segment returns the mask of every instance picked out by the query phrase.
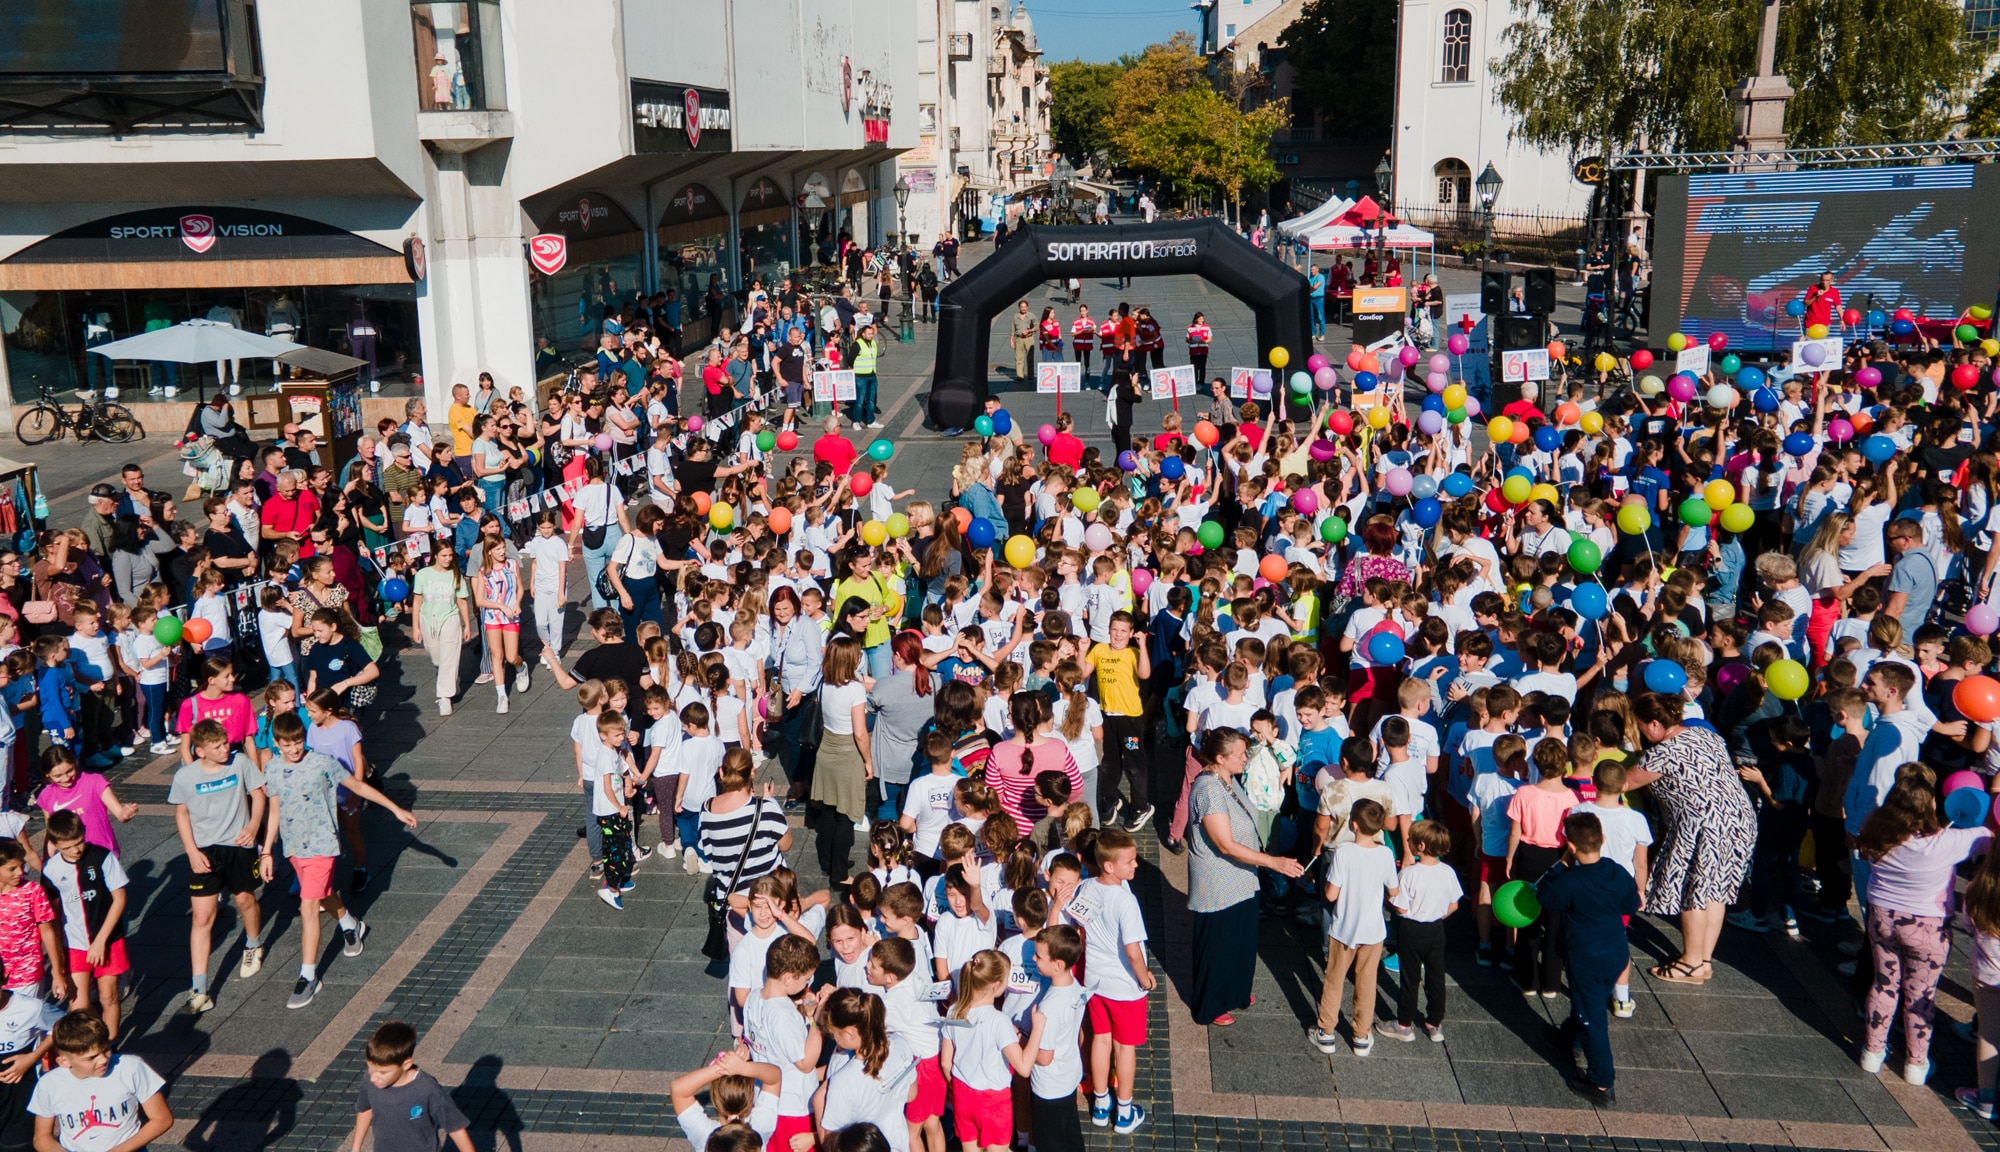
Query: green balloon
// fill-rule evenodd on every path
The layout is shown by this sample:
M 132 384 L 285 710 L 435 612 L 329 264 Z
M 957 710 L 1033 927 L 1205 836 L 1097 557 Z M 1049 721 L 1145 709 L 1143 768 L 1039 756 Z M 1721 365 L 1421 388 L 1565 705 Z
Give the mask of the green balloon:
M 1503 885 L 1493 893 L 1492 907 L 1495 918 L 1510 928 L 1526 928 L 1538 918 L 1542 911 L 1537 892 L 1524 881 L 1514 880 Z
M 1568 561 L 1573 570 L 1580 574 L 1588 575 L 1596 572 L 1599 568 L 1602 560 L 1601 549 L 1594 541 L 1587 539 L 1577 539 L 1572 542 L 1567 554 Z
M 870 457 L 879 462 L 887 462 L 891 457 L 895 447 L 886 439 L 879 438 L 871 443 L 867 451 Z
M 1463 405 L 1454 409 L 1448 409 L 1445 415 L 1447 422 L 1453 424 L 1462 424 L 1467 418 L 1467 409 Z
M 1723 355 L 1720 361 L 1720 368 L 1723 373 L 1729 375 L 1734 375 L 1742 367 L 1740 357 L 1733 353 Z
M 1205 549 L 1213 549 L 1221 546 L 1225 538 L 1225 532 L 1222 525 L 1213 521 L 1204 521 L 1197 530 L 1197 538 Z
M 1700 496 L 1693 496 L 1682 502 L 1678 509 L 1679 516 L 1683 523 L 1692 527 L 1702 527 L 1708 525 L 1714 514 L 1713 509 Z
M 1975 343 L 1980 339 L 1977 329 L 1969 324 L 1960 324 L 1955 330 L 1955 336 L 1960 343 L 1967 344 Z
M 767 429 L 758 433 L 756 442 L 760 451 L 770 452 L 775 448 L 776 440 L 775 433 Z
M 980 437 L 991 437 L 994 433 L 994 425 L 990 416 L 982 415 L 976 418 L 974 422 L 974 430 Z
M 171 616 L 162 616 L 157 619 L 153 629 L 153 636 L 158 643 L 167 646 L 172 646 L 181 640 L 183 629 L 183 623 L 179 618 Z
M 1321 523 L 1320 532 L 1322 539 L 1329 544 L 1338 544 L 1347 536 L 1347 525 L 1344 519 L 1338 516 L 1331 516 Z

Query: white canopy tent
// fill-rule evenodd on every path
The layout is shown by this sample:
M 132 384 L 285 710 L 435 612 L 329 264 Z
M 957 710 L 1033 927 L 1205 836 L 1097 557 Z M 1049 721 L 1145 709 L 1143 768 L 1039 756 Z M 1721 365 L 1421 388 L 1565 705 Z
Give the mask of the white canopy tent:
M 1378 236 L 1377 229 L 1347 223 L 1325 225 L 1302 237 L 1314 251 L 1355 251 L 1364 253 L 1375 249 L 1378 245 L 1391 251 L 1428 252 L 1431 275 L 1436 273 L 1435 237 L 1433 233 L 1409 224 L 1393 224 Z
M 1313 231 L 1336 220 L 1355 205 L 1356 201 L 1334 196 L 1309 212 L 1279 223 L 1278 230 L 1285 235 L 1296 237 Z

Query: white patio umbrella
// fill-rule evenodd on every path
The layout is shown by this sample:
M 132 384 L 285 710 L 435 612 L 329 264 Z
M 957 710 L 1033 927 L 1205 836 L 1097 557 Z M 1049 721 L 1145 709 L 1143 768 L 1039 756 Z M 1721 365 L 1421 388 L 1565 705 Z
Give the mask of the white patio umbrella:
M 162 361 L 191 364 L 246 358 L 275 359 L 299 349 L 298 345 L 210 320 L 195 319 L 93 347 L 87 351 L 116 360 Z

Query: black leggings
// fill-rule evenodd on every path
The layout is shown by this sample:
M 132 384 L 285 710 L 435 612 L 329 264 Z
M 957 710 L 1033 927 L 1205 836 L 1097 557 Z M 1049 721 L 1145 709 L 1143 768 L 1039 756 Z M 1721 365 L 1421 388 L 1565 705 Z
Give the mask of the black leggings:
M 838 885 L 847 881 L 855 838 L 854 820 L 828 805 L 816 805 L 810 815 L 815 828 L 816 851 L 818 860 L 830 884 Z
M 1399 967 L 1398 1021 L 1406 1027 L 1417 1023 L 1420 980 L 1427 1007 L 1423 1022 L 1435 1027 L 1443 1023 L 1446 1005 L 1446 974 L 1444 965 L 1445 927 L 1443 920 L 1424 922 L 1401 918 L 1397 922 L 1397 952 Z
M 1528 991 L 1556 992 L 1560 986 L 1559 918 L 1553 910 L 1545 908 L 1533 924 L 1518 931 L 1515 948 L 1514 975 L 1521 987 Z M 1523 843 L 1517 847 L 1510 877 L 1531 884 L 1536 882 L 1564 856 L 1561 847 L 1544 847 Z

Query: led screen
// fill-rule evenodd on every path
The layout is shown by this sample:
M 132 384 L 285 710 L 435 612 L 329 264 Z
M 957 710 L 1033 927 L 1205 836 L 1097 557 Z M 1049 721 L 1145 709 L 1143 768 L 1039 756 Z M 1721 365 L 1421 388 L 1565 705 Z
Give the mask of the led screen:
M 0 3 L 0 76 L 31 74 L 105 74 L 215 72 L 226 70 L 222 0 L 5 0 Z

